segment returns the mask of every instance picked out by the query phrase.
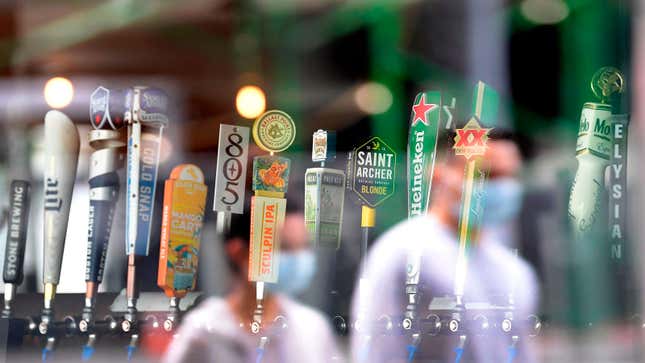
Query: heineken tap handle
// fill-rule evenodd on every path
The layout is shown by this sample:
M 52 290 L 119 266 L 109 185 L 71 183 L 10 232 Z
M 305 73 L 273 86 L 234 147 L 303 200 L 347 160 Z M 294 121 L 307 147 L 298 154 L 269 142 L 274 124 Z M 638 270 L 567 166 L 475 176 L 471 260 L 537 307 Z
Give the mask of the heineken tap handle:
M 44 184 L 44 267 L 43 280 L 45 287 L 44 298 L 43 323 L 47 324 L 47 320 L 51 315 L 52 302 L 59 282 L 71 202 L 77 167 L 79 148 L 79 135 L 75 125 L 66 115 L 59 111 L 51 110 L 45 115 L 45 161 Z
M 3 312 L 3 317 L 9 317 L 11 314 L 11 303 L 15 295 L 15 290 L 22 282 L 24 276 L 23 269 L 24 257 L 27 233 L 29 213 L 30 193 L 30 183 L 22 180 L 15 180 L 11 182 L 10 197 L 10 205 L 4 261 L 3 274 L 3 278 L 5 285 L 4 300 L 5 298 L 5 306 Z
M 430 91 L 417 94 L 412 107 L 407 152 L 408 171 L 407 175 L 408 185 L 408 218 L 424 215 L 427 213 L 438 138 L 441 119 L 442 97 L 440 91 Z M 421 269 L 422 249 L 418 244 L 407 254 L 405 290 L 408 300 L 402 325 L 405 330 L 411 330 L 417 317 L 417 307 L 420 293 L 419 284 Z

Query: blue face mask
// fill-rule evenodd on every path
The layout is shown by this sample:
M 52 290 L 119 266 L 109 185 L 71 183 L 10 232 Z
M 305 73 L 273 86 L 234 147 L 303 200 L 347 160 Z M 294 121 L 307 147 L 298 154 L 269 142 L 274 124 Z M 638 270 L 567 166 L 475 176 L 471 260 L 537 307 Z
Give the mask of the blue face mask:
M 269 291 L 276 293 L 281 293 L 293 296 L 303 292 L 310 284 L 316 272 L 316 256 L 312 250 L 308 249 L 292 252 L 281 252 L 279 262 L 279 272 L 278 282 L 274 284 L 267 284 L 266 286 Z
M 517 216 L 521 208 L 523 187 L 520 182 L 513 178 L 506 177 L 504 178 L 492 179 L 487 182 L 485 189 L 485 196 L 486 200 L 485 209 L 482 219 L 482 224 L 490 226 L 497 225 L 510 221 Z

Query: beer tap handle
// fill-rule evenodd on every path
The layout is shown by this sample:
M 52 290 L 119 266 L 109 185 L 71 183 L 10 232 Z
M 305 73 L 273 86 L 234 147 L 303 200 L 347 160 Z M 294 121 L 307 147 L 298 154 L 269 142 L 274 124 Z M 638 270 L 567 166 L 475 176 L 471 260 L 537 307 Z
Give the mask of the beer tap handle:
M 138 345 L 139 336 L 138 332 L 131 335 L 130 343 L 127 347 L 127 357 L 128 361 L 131 361 L 133 356 L 137 349 Z
M 15 296 L 15 290 L 22 282 L 24 276 L 23 270 L 24 257 L 26 242 L 29 212 L 30 194 L 30 186 L 29 182 L 20 180 L 15 180 L 11 182 L 10 197 L 10 207 L 9 211 L 10 215 L 8 225 L 3 270 L 3 278 L 5 285 L 4 298 L 5 302 L 2 316 L 6 318 L 11 317 L 11 304 Z
M 253 314 L 253 320 L 251 324 L 251 329 L 252 333 L 257 334 L 260 332 L 261 328 L 262 320 L 264 309 L 263 303 L 264 293 L 264 282 L 258 281 L 256 284 L 256 300 L 257 304 Z
M 163 324 L 164 330 L 169 332 L 173 329 L 179 317 L 179 300 L 195 287 L 198 265 L 207 189 L 201 169 L 195 165 L 189 164 L 181 164 L 173 169 L 169 177 L 165 182 L 163 208 L 157 281 L 157 285 L 164 290 L 165 295 L 170 298 L 168 315 Z
M 363 339 L 363 343 L 360 348 L 358 354 L 358 362 L 367 362 L 370 350 L 370 345 L 372 338 L 372 336 L 367 334 L 362 337 Z
M 95 333 L 92 333 L 88 334 L 88 339 L 86 345 L 83 346 L 81 359 L 83 360 L 81 361 L 89 361 L 93 355 L 95 350 L 95 346 L 97 337 Z
M 76 127 L 70 118 L 60 111 L 52 110 L 45 115 L 45 159 L 44 186 L 45 190 L 44 197 L 43 246 L 44 253 L 43 268 L 43 281 L 44 287 L 42 320 L 40 328 L 41 333 L 46 333 L 49 321 L 53 319 L 53 303 L 60 277 L 69 216 L 78 161 L 80 138 Z
M 166 319 L 163 324 L 163 328 L 166 332 L 170 332 L 174 329 L 178 319 L 179 319 L 180 309 L 179 307 L 180 299 L 179 297 L 171 297 L 169 305 L 169 312 Z
M 419 333 L 416 333 L 412 334 L 412 339 L 411 343 L 407 346 L 408 355 L 408 359 L 407 362 L 409 363 L 413 361 L 416 352 L 421 340 L 421 337 Z
M 512 338 L 512 342 L 508 349 L 508 358 L 507 363 L 513 363 L 517 355 L 517 344 L 519 340 L 519 336 L 513 336 Z
M 260 341 L 258 347 L 256 351 L 257 351 L 256 363 L 261 363 L 264 356 L 264 354 L 266 350 L 266 346 L 267 346 L 269 342 L 269 338 L 265 336 L 264 336 L 260 338 Z
M 455 349 L 455 363 L 459 363 L 461 360 L 463 355 L 464 349 L 465 344 L 467 339 L 466 335 L 460 335 L 458 345 Z
M 56 342 L 56 338 L 52 336 L 48 336 L 46 342 L 45 347 L 43 348 L 41 357 L 43 362 L 47 361 L 49 357 L 51 357 L 54 351 L 55 346 Z

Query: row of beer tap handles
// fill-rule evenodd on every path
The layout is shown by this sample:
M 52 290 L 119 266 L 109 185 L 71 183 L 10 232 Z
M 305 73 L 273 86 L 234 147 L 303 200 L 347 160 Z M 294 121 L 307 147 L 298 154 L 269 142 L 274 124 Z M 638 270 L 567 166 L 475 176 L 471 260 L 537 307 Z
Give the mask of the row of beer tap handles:
M 193 284 L 177 289 L 173 282 L 174 270 L 161 269 L 158 283 L 170 298 L 169 311 L 162 325 L 152 313 L 139 322 L 137 308 L 136 263 L 148 253 L 162 132 L 168 121 L 168 97 L 161 89 L 137 86 L 124 90 L 115 90 L 99 87 L 91 94 L 89 143 L 93 150 L 90 159 L 89 181 L 90 185 L 85 303 L 80 317 L 67 316 L 61 321 L 54 320 L 54 302 L 60 275 L 70 209 L 77 168 L 80 140 L 77 128 L 69 117 L 60 111 L 50 110 L 45 117 L 44 226 L 44 302 L 41 316 L 24 318 L 24 332 L 11 332 L 12 334 L 39 335 L 46 337 L 43 360 L 51 353 L 58 339 L 63 336 L 82 334 L 88 337 L 83 356 L 88 359 L 99 334 L 126 333 L 130 335 L 129 357 L 136 351 L 141 327 L 172 331 L 178 318 L 180 298 L 193 288 L 197 264 L 192 265 Z M 97 292 L 102 279 L 112 222 L 120 188 L 118 170 L 127 164 L 126 250 L 128 255 L 127 298 L 127 310 L 123 317 L 108 316 L 103 320 L 95 320 L 94 314 Z M 28 181 L 16 180 L 11 183 L 10 207 L 16 216 L 13 232 L 8 234 L 3 278 L 6 286 L 3 318 L 13 319 L 12 308 L 16 287 L 23 281 L 23 266 L 29 213 L 30 185 Z M 206 191 L 203 174 L 199 168 L 190 164 L 182 164 L 174 169 L 166 183 L 164 196 L 183 195 L 188 188 L 198 199 L 186 201 L 194 208 L 184 213 L 201 213 L 198 220 L 202 221 Z M 195 226 L 195 238 L 185 254 L 190 258 L 197 258 L 201 226 Z M 160 265 L 167 265 L 168 252 L 176 247 L 174 240 L 162 238 L 161 246 L 165 259 L 160 259 Z M 168 236 L 171 222 L 165 219 L 162 223 L 162 236 Z M 164 198 L 164 205 L 172 210 L 175 202 L 170 198 Z M 121 131 L 125 126 L 128 130 L 127 142 Z M 127 145 L 127 159 L 125 163 L 123 150 Z M 173 182 L 181 178 L 183 188 Z
M 455 362 L 460 362 L 468 334 L 483 334 L 491 330 L 491 321 L 483 314 L 477 314 L 464 328 L 462 320 L 468 309 L 463 300 L 468 268 L 468 254 L 478 235 L 475 231 L 480 227 L 485 195 L 483 189 L 488 174 L 487 167 L 481 160 L 486 149 L 487 135 L 495 125 L 499 101 L 498 93 L 480 80 L 474 87 L 471 117 L 462 129 L 455 129 L 453 122 L 455 99 L 448 105 L 442 105 L 442 97 L 439 91 L 421 92 L 416 96 L 411 114 L 408 149 L 408 213 L 410 218 L 425 214 L 428 208 L 437 143 L 441 124 L 447 130 L 456 132 L 453 148 L 456 156 L 465 156 L 466 163 L 458 232 L 459 252 L 457 257 L 453 300 L 455 306 L 449 319 L 442 319 L 430 309 L 426 318 L 419 320 L 417 309 L 421 292 L 420 285 L 422 248 L 418 243 L 411 250 L 406 265 L 407 276 L 405 282 L 406 306 L 400 328 L 409 334 L 411 341 L 407 348 L 409 361 L 413 360 L 416 351 L 424 335 L 435 335 L 445 330 L 460 337 L 455 352 Z M 609 100 L 612 95 L 624 92 L 625 82 L 622 73 L 614 67 L 603 67 L 592 76 L 591 89 L 602 103 L 586 103 L 583 108 L 577 150 L 579 165 L 571 193 L 569 212 L 575 238 L 581 238 L 584 221 L 595 220 L 594 211 L 586 206 L 595 205 L 596 201 L 590 199 L 596 198 L 603 193 L 592 190 L 602 185 L 594 180 L 602 180 L 608 162 L 615 159 L 617 163 L 625 163 L 620 147 L 625 154 L 627 117 L 613 117 Z M 508 350 L 508 363 L 513 362 L 517 353 L 520 329 L 516 329 L 514 318 L 514 286 L 510 286 L 507 304 L 502 307 L 494 307 L 494 311 L 505 310 L 502 321 L 492 325 L 512 337 Z M 536 335 L 542 326 L 538 316 L 532 315 L 525 320 L 530 335 Z M 385 315 L 373 323 L 383 332 L 391 332 L 396 324 Z M 354 328 L 360 330 L 366 328 L 363 313 L 359 306 L 359 318 L 354 323 Z M 364 333 L 365 348 L 358 356 L 367 359 L 367 353 L 372 337 Z M 613 248 L 621 247 L 621 233 L 612 233 Z M 612 122 L 614 128 L 618 145 L 611 145 Z M 613 231 L 621 227 L 621 222 L 609 221 L 613 224 Z M 343 318 L 334 320 L 344 328 L 347 326 Z M 625 182 L 624 172 L 621 180 L 616 172 L 617 183 Z M 363 245 L 368 233 L 364 230 Z M 362 276 L 361 284 L 368 276 Z M 619 150 L 610 155 L 610 150 Z M 594 120 L 594 131 L 590 132 Z
M 465 182 L 463 187 L 459 234 L 459 253 L 457 258 L 455 278 L 454 305 L 449 316 L 445 317 L 445 311 L 433 311 L 430 307 L 424 318 L 420 319 L 417 309 L 423 291 L 420 287 L 422 248 L 417 240 L 407 258 L 405 287 L 406 303 L 402 320 L 396 321 L 390 316 L 383 315 L 375 321 L 365 321 L 364 308 L 359 306 L 359 316 L 352 326 L 363 337 L 363 345 L 358 355 L 359 361 L 367 361 L 373 334 L 404 334 L 411 338 L 407 347 L 408 361 L 412 361 L 423 337 L 445 333 L 459 336 L 455 353 L 455 362 L 461 361 L 468 334 L 485 334 L 491 330 L 491 320 L 484 314 L 479 314 L 466 323 L 463 319 L 466 308 L 463 299 L 468 263 L 468 251 L 473 243 L 473 229 L 479 227 L 479 219 L 482 213 L 483 200 L 474 200 L 483 194 L 481 189 L 487 174 L 485 167 L 481 165 L 480 159 L 485 151 L 486 137 L 482 138 L 477 144 L 485 147 L 469 147 L 470 142 L 458 142 L 470 131 L 482 131 L 476 135 L 486 135 L 494 125 L 497 115 L 498 95 L 492 88 L 479 81 L 474 87 L 472 116 L 463 129 L 457 130 L 454 149 L 455 154 L 466 158 Z M 453 116 L 456 103 L 454 97 L 450 104 L 442 105 L 442 95 L 439 91 L 420 92 L 415 98 L 411 114 L 408 150 L 408 213 L 410 218 L 427 214 L 437 145 L 442 124 L 449 131 L 454 131 Z M 509 294 L 509 302 L 502 321 L 494 323 L 502 332 L 511 336 L 509 355 L 514 353 L 519 336 L 514 333 L 512 294 Z M 363 224 L 362 256 L 365 256 L 370 229 L 375 223 Z M 361 282 L 359 286 L 359 299 L 367 299 L 360 291 L 368 278 L 361 271 Z M 373 218 L 373 209 L 364 206 L 363 212 L 365 217 L 366 208 Z M 346 327 L 343 318 L 335 321 Z M 479 182 L 474 182 L 474 178 L 480 178 Z M 538 319 L 533 324 L 540 325 Z
M 79 332 L 88 336 L 88 350 L 95 344 L 98 333 L 124 332 L 131 335 L 130 354 L 136 349 L 141 326 L 159 327 L 157 317 L 151 314 L 142 321 L 138 321 L 136 271 L 139 260 L 148 255 L 151 224 L 163 130 L 169 121 L 168 96 L 158 88 L 134 87 L 121 91 L 98 87 L 90 98 L 90 145 L 93 149 L 90 162 L 90 203 L 85 305 L 80 319 L 68 317 L 59 323 L 53 320 L 54 299 L 59 279 L 80 143 L 77 128 L 63 112 L 51 111 L 45 116 L 44 233 L 44 303 L 41 317 L 28 320 L 26 333 L 47 335 L 46 353 L 52 350 L 57 336 Z M 497 117 L 499 95 L 489 86 L 479 81 L 475 86 L 473 108 L 470 119 L 457 133 L 453 147 L 455 154 L 466 158 L 465 178 L 462 199 L 454 296 L 455 307 L 448 319 L 430 308 L 425 318 L 419 318 L 418 306 L 421 296 L 421 249 L 418 245 L 407 258 L 405 289 L 407 301 L 402 318 L 398 323 L 385 315 L 371 323 L 360 308 L 358 319 L 351 324 L 338 315 L 333 321 L 343 329 L 353 328 L 359 333 L 381 326 L 378 330 L 387 334 L 398 330 L 411 336 L 408 350 L 410 361 L 423 336 L 447 332 L 460 335 L 455 355 L 461 357 L 468 334 L 490 332 L 491 320 L 481 313 L 464 325 L 464 315 L 468 310 L 463 301 L 469 254 L 483 210 L 483 186 L 488 175 L 482 160 L 487 138 L 474 142 L 465 139 L 474 135 L 485 136 L 493 127 Z M 330 216 L 341 222 L 345 187 L 356 194 L 362 205 L 361 257 L 366 257 L 371 230 L 375 225 L 376 207 L 394 194 L 393 180 L 373 180 L 372 176 L 395 175 L 396 165 L 394 152 L 381 137 L 373 137 L 351 152 L 346 172 L 325 167 L 325 162 L 335 158 L 335 133 L 319 130 L 313 136 L 312 161 L 320 163 L 320 167 L 306 170 L 305 215 L 314 246 L 340 246 L 341 224 L 335 233 L 320 234 L 322 199 Z M 275 154 L 287 149 L 295 139 L 295 125 L 291 117 L 282 111 L 270 110 L 256 119 L 253 125 L 254 143 L 270 154 L 256 157 L 253 162 L 253 185 L 251 243 L 258 252 L 267 241 L 263 231 L 253 232 L 253 224 L 265 225 L 265 217 L 277 227 L 284 219 L 290 160 Z M 425 214 L 428 208 L 434 162 L 441 124 L 448 130 L 455 130 L 453 119 L 456 101 L 443 105 L 440 91 L 418 93 L 412 107 L 408 151 L 408 217 Z M 120 187 L 118 171 L 124 164 L 123 148 L 127 148 L 126 223 L 126 249 L 128 268 L 126 289 L 127 311 L 121 319 L 110 317 L 98 322 L 93 317 L 97 291 L 102 278 L 112 221 Z M 220 236 L 226 231 L 231 213 L 241 213 L 243 209 L 249 136 L 249 127 L 221 124 L 220 128 L 214 204 Z M 13 181 L 10 198 L 13 215 L 19 215 L 8 237 L 3 278 L 6 285 L 4 317 L 9 318 L 16 287 L 22 282 L 22 262 L 24 258 L 30 186 L 27 181 Z M 250 326 L 251 332 L 259 335 L 258 356 L 260 361 L 275 329 L 263 329 L 265 284 L 277 282 L 278 232 L 268 236 L 270 244 L 268 268 L 250 268 L 249 280 L 256 283 L 256 305 Z M 193 266 L 193 285 L 176 287 L 173 278 L 173 257 L 169 252 L 174 247 L 168 228 L 169 220 L 162 221 L 159 285 L 170 299 L 168 314 L 161 327 L 172 332 L 178 319 L 180 298 L 193 288 L 196 262 Z M 195 165 L 183 164 L 172 170 L 164 196 L 183 193 L 171 181 L 185 179 L 206 198 L 203 174 Z M 511 336 L 513 352 L 519 339 L 514 326 L 514 301 L 510 293 L 503 320 L 492 324 Z M 392 173 L 361 173 L 363 155 L 379 154 Z M 596 83 L 610 94 L 615 87 L 623 88 L 622 79 L 611 69 L 596 77 L 608 78 Z M 267 264 L 266 251 L 250 255 L 251 266 Z M 185 249 L 188 259 L 195 258 L 199 250 L 199 236 Z M 529 326 L 539 330 L 539 318 L 532 316 L 527 318 Z M 286 327 L 286 319 L 280 315 L 270 326 Z M 362 271 L 358 290 L 364 290 L 368 277 Z M 203 215 L 203 199 L 188 202 L 200 207 Z M 329 200 L 329 190 L 338 194 L 338 200 Z M 119 131 L 125 127 L 128 131 L 127 141 Z M 18 265 L 6 263 L 7 259 L 18 261 Z M 365 335 L 366 347 L 373 337 Z M 312 207 L 316 213 L 306 213 Z

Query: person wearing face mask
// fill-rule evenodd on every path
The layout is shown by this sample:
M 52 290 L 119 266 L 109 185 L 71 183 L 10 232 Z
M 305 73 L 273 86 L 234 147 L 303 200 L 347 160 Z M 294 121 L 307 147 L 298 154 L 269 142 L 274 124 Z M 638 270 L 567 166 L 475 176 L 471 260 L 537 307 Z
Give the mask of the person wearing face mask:
M 233 215 L 230 231 L 225 238 L 224 249 L 229 265 L 234 276 L 231 289 L 223 298 L 211 297 L 205 300 L 183 318 L 179 331 L 165 355 L 165 362 L 256 362 L 258 355 L 257 349 L 261 336 L 252 334 L 249 327 L 256 304 L 256 284 L 247 280 L 249 252 L 250 214 Z M 266 331 L 270 332 L 270 324 L 277 316 L 285 316 L 288 327 L 278 335 L 272 335 L 262 357 L 262 363 L 281 362 L 338 362 L 339 355 L 333 334 L 325 316 L 293 299 L 308 287 L 316 271 L 316 258 L 308 243 L 303 214 L 299 211 L 288 210 L 281 233 L 281 250 L 279 268 L 279 281 L 275 284 L 266 284 L 263 319 Z
M 364 266 L 369 283 L 363 293 L 354 295 L 352 310 L 355 319 L 361 312 L 367 319 L 375 321 L 381 317 L 388 316 L 396 323 L 401 321 L 408 300 L 405 292 L 406 258 L 414 248 L 420 247 L 422 252 L 420 283 L 421 298 L 417 306 L 418 317 L 423 318 L 429 314 L 427 309 L 433 298 L 453 297 L 458 250 L 458 231 L 465 161 L 464 157 L 457 157 L 447 148 L 438 158 L 434 173 L 428 214 L 399 223 L 379 238 L 371 248 Z M 490 166 L 488 182 L 485 187 L 486 201 L 481 227 L 478 240 L 470 249 L 464 303 L 507 303 L 512 295 L 517 322 L 535 313 L 538 294 L 537 280 L 533 269 L 518 256 L 514 248 L 514 225 L 521 208 L 522 186 L 517 177 L 522 164 L 518 145 L 507 134 L 496 134 L 492 131 L 484 157 Z M 378 327 L 367 325 L 361 333 L 352 335 L 352 356 L 363 362 L 382 362 L 405 361 L 408 356 L 409 335 L 402 334 L 384 335 L 377 332 Z M 508 354 L 511 338 L 496 332 L 492 334 L 467 337 L 462 362 L 509 362 Z M 414 355 L 418 361 L 454 362 L 458 337 L 447 335 L 424 336 Z M 518 346 L 517 362 L 533 362 L 535 358 L 530 341 L 521 340 Z M 366 351 L 364 339 L 366 335 L 373 339 Z M 529 331 L 520 331 L 518 336 L 527 337 Z

